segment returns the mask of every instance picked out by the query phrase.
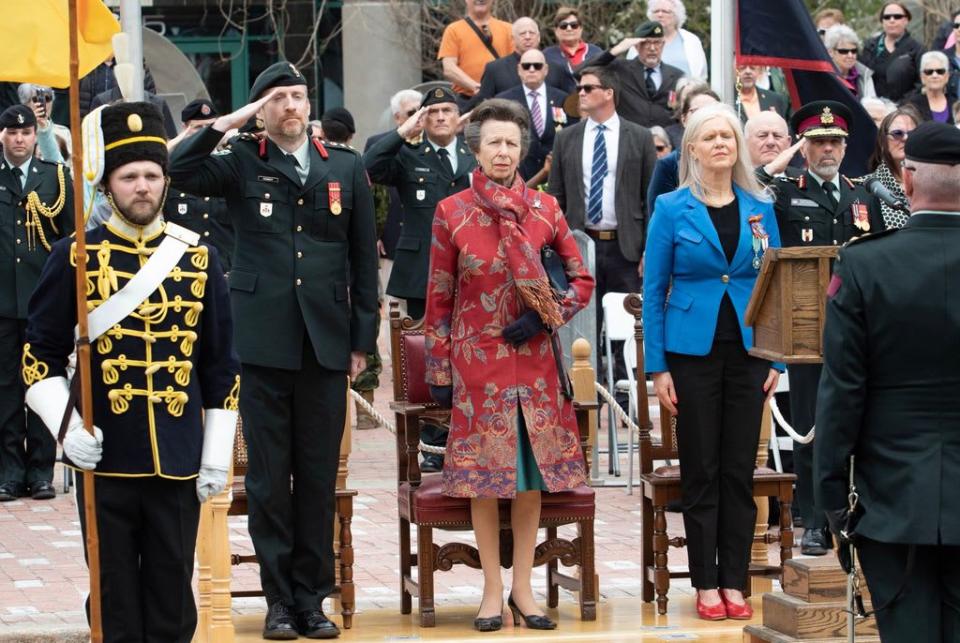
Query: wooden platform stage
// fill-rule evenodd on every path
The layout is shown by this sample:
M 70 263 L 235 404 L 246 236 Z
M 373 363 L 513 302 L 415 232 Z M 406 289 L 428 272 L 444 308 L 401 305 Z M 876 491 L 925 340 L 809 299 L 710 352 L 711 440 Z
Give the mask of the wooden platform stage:
M 505 610 L 505 626 L 500 632 L 480 633 L 472 630 L 473 611 L 460 606 L 444 607 L 441 600 L 437 608 L 437 628 L 418 628 L 416 613 L 402 616 L 397 609 L 380 609 L 358 613 L 354 618 L 354 627 L 342 633 L 338 641 L 478 641 L 482 640 L 500 643 L 512 641 L 552 641 L 623 643 L 639 641 L 695 640 L 713 643 L 740 643 L 743 639 L 742 629 L 746 624 L 761 624 L 760 597 L 752 599 L 756 614 L 751 621 L 728 620 L 716 622 L 702 621 L 696 617 L 693 597 L 673 595 L 667 616 L 657 616 L 655 603 L 645 604 L 639 598 L 619 598 L 598 604 L 598 619 L 594 622 L 581 622 L 578 617 L 578 608 L 574 600 L 562 601 L 559 610 L 549 610 L 549 616 L 559 620 L 559 628 L 553 631 L 536 631 L 510 625 L 509 610 Z M 263 620 L 261 616 L 237 616 L 234 621 L 236 628 L 236 643 L 251 643 L 262 640 L 260 636 Z M 333 620 L 339 624 L 339 617 L 333 616 Z

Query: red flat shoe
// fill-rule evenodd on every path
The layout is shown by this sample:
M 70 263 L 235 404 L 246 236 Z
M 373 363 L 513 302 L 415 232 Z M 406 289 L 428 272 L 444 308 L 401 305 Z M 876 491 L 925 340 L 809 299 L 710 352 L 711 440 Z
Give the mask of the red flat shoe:
M 727 617 L 736 620 L 750 620 L 753 616 L 753 610 L 749 603 L 739 604 L 734 603 L 728 600 L 722 590 L 720 593 L 722 603 L 725 607 Z
M 704 620 L 717 621 L 726 619 L 728 615 L 726 606 L 723 600 L 715 605 L 709 606 L 703 604 L 698 592 L 696 603 L 696 610 L 699 617 Z

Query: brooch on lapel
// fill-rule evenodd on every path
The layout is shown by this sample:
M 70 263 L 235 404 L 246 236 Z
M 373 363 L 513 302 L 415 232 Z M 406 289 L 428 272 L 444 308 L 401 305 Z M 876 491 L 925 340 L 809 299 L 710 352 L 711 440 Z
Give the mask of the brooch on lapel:
M 761 260 L 763 253 L 767 248 L 769 243 L 769 236 L 762 223 L 763 215 L 753 215 L 748 218 L 752 235 L 752 247 L 754 255 L 752 265 L 755 270 L 759 270 L 761 266 Z

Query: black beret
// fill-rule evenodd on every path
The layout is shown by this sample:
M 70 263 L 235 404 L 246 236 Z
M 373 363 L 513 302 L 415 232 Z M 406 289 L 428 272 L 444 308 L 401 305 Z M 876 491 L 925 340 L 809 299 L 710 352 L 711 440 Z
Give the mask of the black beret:
M 660 22 L 654 21 L 647 21 L 640 25 L 635 31 L 634 36 L 640 38 L 664 38 L 664 29 Z
M 9 107 L 0 115 L 0 128 L 20 128 L 36 126 L 37 122 L 35 114 L 31 108 L 25 105 L 20 104 Z
M 848 135 L 853 116 L 851 110 L 844 104 L 834 101 L 813 101 L 804 105 L 791 117 L 791 128 L 798 134 L 807 138 L 820 137 L 844 137 Z
M 329 121 L 337 122 L 345 126 L 352 135 L 356 132 L 354 119 L 351 113 L 343 107 L 336 107 L 326 110 L 321 117 L 321 123 L 325 123 Z
M 287 86 L 306 85 L 307 81 L 297 68 L 291 63 L 282 61 L 273 64 L 258 75 L 250 91 L 249 101 L 253 102 L 261 97 L 265 91 L 275 87 Z
M 905 147 L 905 155 L 907 159 L 923 163 L 950 165 L 960 165 L 960 130 L 956 126 L 943 123 L 929 121 L 922 123 L 909 133 Z
M 153 161 L 160 165 L 166 175 L 168 156 L 163 118 L 159 110 L 149 102 L 120 102 L 104 108 L 101 113 L 100 122 L 103 134 L 104 150 L 104 181 L 108 178 L 113 170 L 128 163 L 139 161 Z
M 187 104 L 181 112 L 181 122 L 186 123 L 193 120 L 205 120 L 219 116 L 217 111 L 212 102 L 206 99 L 196 99 Z
M 456 98 L 452 91 L 445 87 L 438 87 L 427 92 L 423 98 L 420 107 L 427 107 L 434 104 L 445 103 L 456 103 Z

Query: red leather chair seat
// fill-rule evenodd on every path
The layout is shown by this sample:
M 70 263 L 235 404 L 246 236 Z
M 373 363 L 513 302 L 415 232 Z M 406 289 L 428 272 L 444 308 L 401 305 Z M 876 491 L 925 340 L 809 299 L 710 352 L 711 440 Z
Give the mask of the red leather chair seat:
M 427 404 L 434 403 L 425 379 L 426 375 L 426 362 L 425 339 L 423 334 L 416 334 L 406 333 L 401 336 L 400 341 L 404 344 L 401 354 L 406 363 L 401 366 L 401 371 L 407 374 L 402 383 L 406 389 L 403 399 L 412 404 Z
M 655 469 L 653 475 L 663 478 L 680 478 L 680 465 L 671 465 L 669 466 L 662 466 Z M 774 470 L 764 466 L 755 468 L 754 477 L 775 476 L 785 475 L 784 474 L 780 474 Z
M 413 503 L 412 512 L 409 503 L 411 487 L 407 482 L 400 485 L 398 496 L 399 514 L 418 524 L 427 525 L 445 525 L 462 524 L 469 526 L 471 520 L 469 499 L 446 496 L 441 493 L 441 475 L 427 475 L 412 493 Z M 594 518 L 595 512 L 595 492 L 591 487 L 582 486 L 567 491 L 542 494 L 541 520 L 565 518 L 574 521 Z M 508 504 L 504 500 L 501 504 L 501 514 L 509 516 Z

